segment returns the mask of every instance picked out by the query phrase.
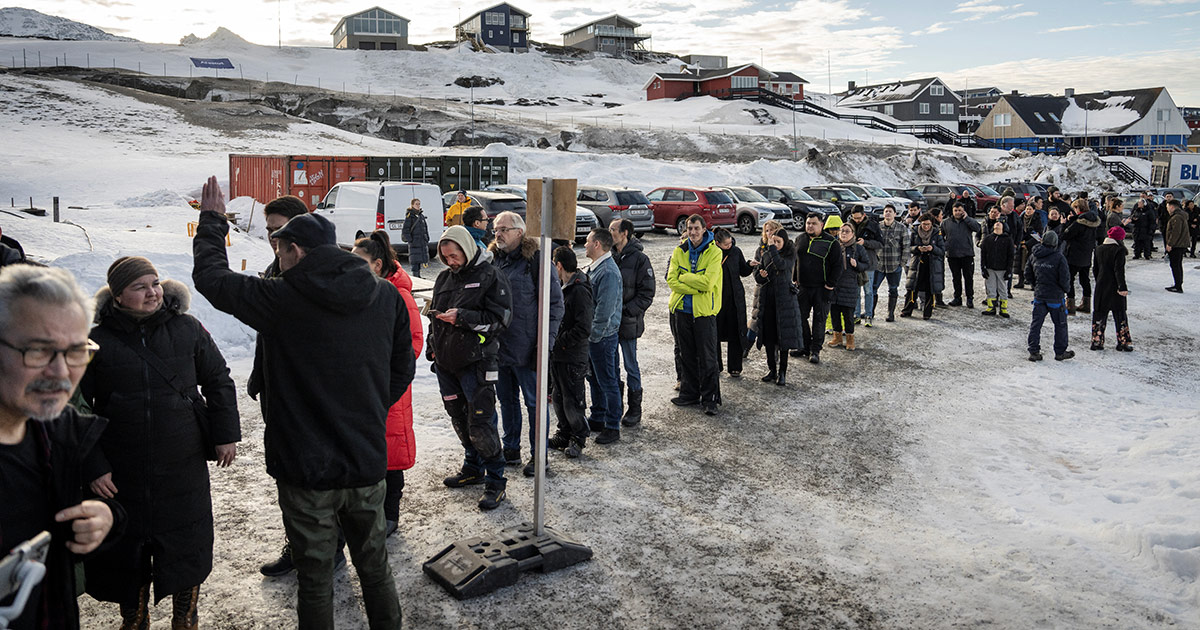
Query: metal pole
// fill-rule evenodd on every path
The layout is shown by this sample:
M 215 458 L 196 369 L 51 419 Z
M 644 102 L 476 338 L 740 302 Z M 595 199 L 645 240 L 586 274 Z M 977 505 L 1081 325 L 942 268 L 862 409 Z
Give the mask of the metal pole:
M 541 537 L 544 532 L 544 490 L 547 443 L 547 427 L 549 391 L 549 351 L 550 295 L 552 242 L 551 238 L 553 201 L 553 179 L 545 176 L 542 180 L 542 197 L 540 243 L 541 251 L 540 262 L 538 336 L 537 395 L 535 430 L 535 476 L 534 480 L 535 506 L 535 535 Z
M 798 160 L 798 152 L 796 123 L 795 108 L 795 98 L 793 94 L 792 111 L 793 133 L 793 161 Z
M 60 221 L 59 204 L 59 197 L 55 196 L 53 199 L 53 222 L 57 223 Z

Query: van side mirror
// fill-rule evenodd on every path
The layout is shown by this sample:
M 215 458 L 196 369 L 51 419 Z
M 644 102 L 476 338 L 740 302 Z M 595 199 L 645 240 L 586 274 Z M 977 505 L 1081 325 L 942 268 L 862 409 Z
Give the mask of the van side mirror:
M 316 208 L 317 209 L 324 209 L 326 206 L 325 202 L 321 202 L 317 203 Z

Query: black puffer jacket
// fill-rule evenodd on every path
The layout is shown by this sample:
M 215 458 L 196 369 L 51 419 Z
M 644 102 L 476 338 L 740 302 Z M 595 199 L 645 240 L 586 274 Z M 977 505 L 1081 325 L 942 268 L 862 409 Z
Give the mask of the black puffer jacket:
M 1134 240 L 1147 240 L 1152 239 L 1157 230 L 1157 226 L 1158 220 L 1155 208 L 1152 204 L 1136 206 L 1131 213 L 1131 221 Z
M 852 241 L 849 245 L 842 243 L 842 254 L 844 271 L 840 274 L 830 304 L 852 308 L 858 303 L 860 288 L 858 280 L 860 271 L 866 271 L 869 264 L 867 260 L 867 253 L 864 247 Z M 852 265 L 851 261 L 857 264 Z
M 433 291 L 431 309 L 443 312 L 457 308 L 456 324 L 452 325 L 435 317 L 431 318 L 427 345 L 427 357 L 440 370 L 458 373 L 481 361 L 492 363 L 497 361 L 501 337 L 512 321 L 512 299 L 507 276 L 492 264 L 482 259 L 484 251 L 474 247 L 473 241 L 455 240 L 468 256 L 468 262 L 457 271 L 446 269 L 438 274 Z M 442 241 L 461 232 L 448 230 Z
M 591 285 L 586 273 L 576 270 L 562 287 L 564 302 L 564 315 L 559 327 L 551 355 L 551 361 L 562 363 L 586 364 L 588 360 L 589 340 L 594 312 L 594 304 Z
M 745 289 L 742 278 L 750 275 L 754 271 L 747 263 L 743 253 L 731 236 L 732 244 L 730 248 L 722 251 L 723 284 L 722 289 L 722 306 L 717 315 L 718 341 L 728 341 L 745 337 L 747 325 L 747 315 Z
M 834 287 L 843 269 L 843 260 L 840 246 L 835 239 L 824 233 L 814 237 L 804 233 L 796 238 L 794 242 L 797 260 L 792 279 L 800 287 Z
M 1083 267 L 1090 266 L 1096 244 L 1096 234 L 1101 224 L 1101 220 L 1094 211 L 1088 211 L 1074 216 L 1067 223 L 1063 230 L 1062 235 L 1064 253 L 1069 265 L 1076 267 Z
M 386 423 L 387 410 L 402 396 L 413 379 L 415 364 L 407 307 L 392 283 L 376 276 L 362 259 L 331 244 L 316 247 L 278 278 L 264 279 L 230 271 L 224 241 L 229 227 L 221 214 L 201 212 L 195 241 L 193 278 L 196 288 L 215 307 L 234 316 L 263 335 L 266 472 L 276 479 L 301 488 L 321 490 L 362 487 L 380 482 L 387 472 Z
M 760 246 L 754 255 L 759 264 L 753 276 L 760 289 L 755 307 L 755 315 L 760 344 L 768 341 L 762 338 L 773 329 L 776 337 L 773 341 L 784 349 L 800 348 L 802 339 L 800 310 L 796 295 L 792 290 L 791 275 L 796 263 L 795 245 L 789 239 L 785 239 L 783 249 L 779 250 L 772 246 Z M 760 270 L 766 270 L 766 276 L 761 275 Z
M 511 293 L 512 317 L 510 324 L 500 336 L 500 346 L 498 354 L 498 365 L 534 368 L 536 363 L 538 320 L 538 287 L 541 259 L 538 241 L 526 236 L 512 252 L 506 252 L 498 247 L 496 240 L 491 243 L 488 250 L 493 254 L 493 265 L 506 276 Z M 557 278 L 550 277 L 549 339 L 554 340 L 563 315 L 563 296 Z
M 975 256 L 975 250 L 974 246 L 975 236 L 981 233 L 981 227 L 978 221 L 969 217 L 965 217 L 961 220 L 950 217 L 941 223 L 940 229 L 943 236 L 947 258 L 962 258 Z
M 863 240 L 862 246 L 865 250 L 867 255 L 867 266 L 861 271 L 874 271 L 879 269 L 879 253 L 883 246 L 883 238 L 879 223 L 873 218 L 866 215 L 860 224 L 850 219 L 849 224 L 854 229 L 856 238 Z
M 999 235 L 992 233 L 984 237 L 980 247 L 980 270 L 996 270 L 1011 273 L 1015 256 L 1012 244 L 1012 237 L 1006 233 Z
M 191 297 L 182 282 L 163 281 L 163 305 L 157 312 L 140 320 L 117 308 L 107 285 L 97 293 L 97 324 L 89 335 L 100 347 L 80 384 L 83 397 L 95 413 L 110 420 L 100 440 L 100 457 L 89 462 L 89 481 L 111 471 L 119 500 L 130 515 L 125 537 L 108 552 L 94 554 L 86 563 L 88 593 L 103 601 L 120 601 L 135 594 L 141 583 L 140 561 L 147 553 L 154 556 L 154 591 L 156 600 L 204 582 L 212 567 L 213 521 L 208 472 L 202 434 L 191 403 L 129 345 L 141 344 L 170 370 L 179 388 L 204 394 L 212 439 L 217 445 L 237 442 L 241 438 L 235 386 L 220 351 L 200 322 L 187 313 Z
M 622 282 L 622 312 L 619 330 L 619 339 L 633 339 L 640 338 L 644 332 L 644 314 L 651 306 L 655 297 L 656 285 L 651 262 L 644 252 L 644 248 L 640 239 L 633 238 L 619 252 L 615 248 L 610 252 L 620 271 Z

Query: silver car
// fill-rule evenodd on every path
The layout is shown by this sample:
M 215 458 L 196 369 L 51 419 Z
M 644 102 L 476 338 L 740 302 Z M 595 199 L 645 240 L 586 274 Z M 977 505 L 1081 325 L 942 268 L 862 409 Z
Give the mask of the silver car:
M 628 219 L 633 223 L 635 233 L 641 234 L 652 230 L 654 218 L 650 203 L 645 194 L 639 190 L 619 187 L 586 185 L 578 187 L 577 204 L 590 210 L 594 213 L 602 226 L 607 226 L 615 219 Z

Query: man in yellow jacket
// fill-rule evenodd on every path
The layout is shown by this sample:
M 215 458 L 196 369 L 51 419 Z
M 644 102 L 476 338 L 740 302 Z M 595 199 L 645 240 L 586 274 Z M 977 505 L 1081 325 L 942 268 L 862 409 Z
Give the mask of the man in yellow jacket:
M 451 205 L 445 214 L 445 226 L 448 227 L 455 225 L 462 225 L 462 220 L 463 212 L 472 205 L 471 200 L 461 189 L 457 194 L 455 203 Z
M 692 215 L 687 221 L 687 238 L 673 251 L 667 276 L 667 282 L 672 291 L 669 306 L 680 354 L 681 384 L 679 395 L 671 400 L 674 405 L 685 406 L 699 404 L 706 415 L 715 415 L 717 405 L 721 403 L 718 379 L 718 346 L 716 318 L 721 306 L 721 291 L 723 276 L 721 251 L 700 215 Z

